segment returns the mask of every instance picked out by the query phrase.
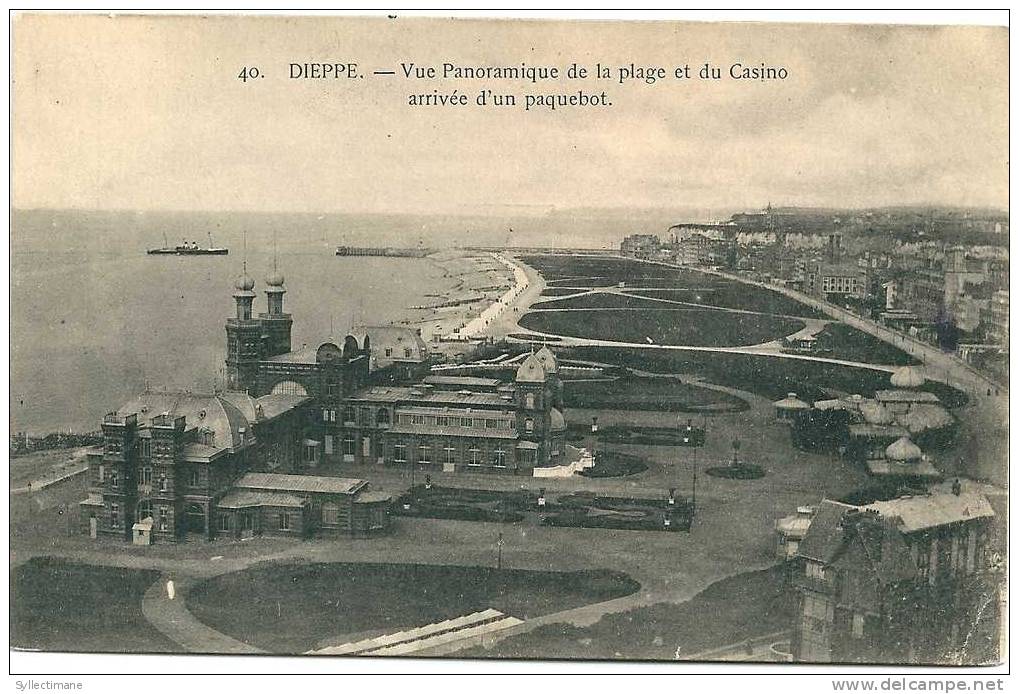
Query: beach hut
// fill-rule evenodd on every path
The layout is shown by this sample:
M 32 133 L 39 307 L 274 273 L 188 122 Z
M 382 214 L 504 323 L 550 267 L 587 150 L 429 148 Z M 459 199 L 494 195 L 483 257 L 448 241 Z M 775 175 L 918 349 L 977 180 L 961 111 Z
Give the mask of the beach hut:
M 804 401 L 798 398 L 794 392 L 789 392 L 787 397 L 775 402 L 774 405 L 776 412 L 776 418 L 780 421 L 789 422 L 793 420 L 798 412 L 810 409 L 810 405 Z

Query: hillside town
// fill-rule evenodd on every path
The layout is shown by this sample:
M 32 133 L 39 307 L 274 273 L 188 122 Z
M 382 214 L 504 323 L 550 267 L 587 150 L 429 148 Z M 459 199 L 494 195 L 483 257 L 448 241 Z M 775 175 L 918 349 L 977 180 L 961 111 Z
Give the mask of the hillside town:
M 787 289 L 875 320 L 891 329 L 951 352 L 1001 384 L 1007 384 L 1009 311 L 1008 258 L 1009 223 L 1007 213 L 993 210 L 918 208 L 880 208 L 867 211 L 768 206 L 757 212 L 733 214 L 727 221 L 711 223 L 676 223 L 663 234 L 637 234 L 626 237 L 619 248 L 624 255 L 694 267 L 713 268 Z M 823 351 L 823 343 L 809 346 Z

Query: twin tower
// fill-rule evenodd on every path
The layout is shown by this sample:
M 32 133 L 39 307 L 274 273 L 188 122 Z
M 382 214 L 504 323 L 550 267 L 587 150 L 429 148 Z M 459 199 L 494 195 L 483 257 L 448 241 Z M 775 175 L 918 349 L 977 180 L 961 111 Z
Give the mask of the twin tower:
M 255 318 L 252 313 L 253 303 L 257 293 L 253 292 L 255 281 L 245 272 L 236 280 L 234 296 L 237 314 L 226 322 L 227 343 L 226 368 L 227 390 L 248 391 L 254 388 L 257 378 L 259 362 L 272 356 L 289 353 L 291 349 L 292 316 L 284 311 L 285 277 L 276 267 L 266 279 L 267 312 L 261 313 Z

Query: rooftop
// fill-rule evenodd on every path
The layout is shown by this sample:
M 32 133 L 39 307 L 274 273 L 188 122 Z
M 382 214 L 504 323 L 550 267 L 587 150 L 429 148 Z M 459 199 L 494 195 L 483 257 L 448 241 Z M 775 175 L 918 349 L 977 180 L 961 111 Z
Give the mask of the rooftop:
M 911 533 L 942 525 L 993 517 L 995 513 L 984 495 L 972 492 L 966 492 L 957 496 L 950 493 L 938 493 L 927 496 L 904 497 L 887 501 L 878 501 L 864 507 L 878 511 L 882 516 L 898 518 L 900 530 L 904 533 Z
M 300 498 L 290 494 L 268 491 L 256 491 L 244 489 L 234 489 L 227 493 L 216 505 L 221 509 L 238 509 L 262 506 L 293 507 L 302 507 L 305 502 Z
M 312 493 L 355 494 L 367 486 L 367 481 L 351 478 L 265 473 L 248 473 L 235 483 L 235 487 L 239 488 Z

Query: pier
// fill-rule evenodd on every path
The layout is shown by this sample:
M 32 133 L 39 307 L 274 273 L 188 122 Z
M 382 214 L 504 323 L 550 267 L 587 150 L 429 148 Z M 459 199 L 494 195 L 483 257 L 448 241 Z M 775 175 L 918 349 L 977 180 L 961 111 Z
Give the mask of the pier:
M 339 246 L 336 250 L 336 256 L 368 256 L 391 257 L 405 257 L 418 258 L 428 256 L 432 251 L 432 249 L 426 248 L 405 248 L 383 247 L 363 247 Z

